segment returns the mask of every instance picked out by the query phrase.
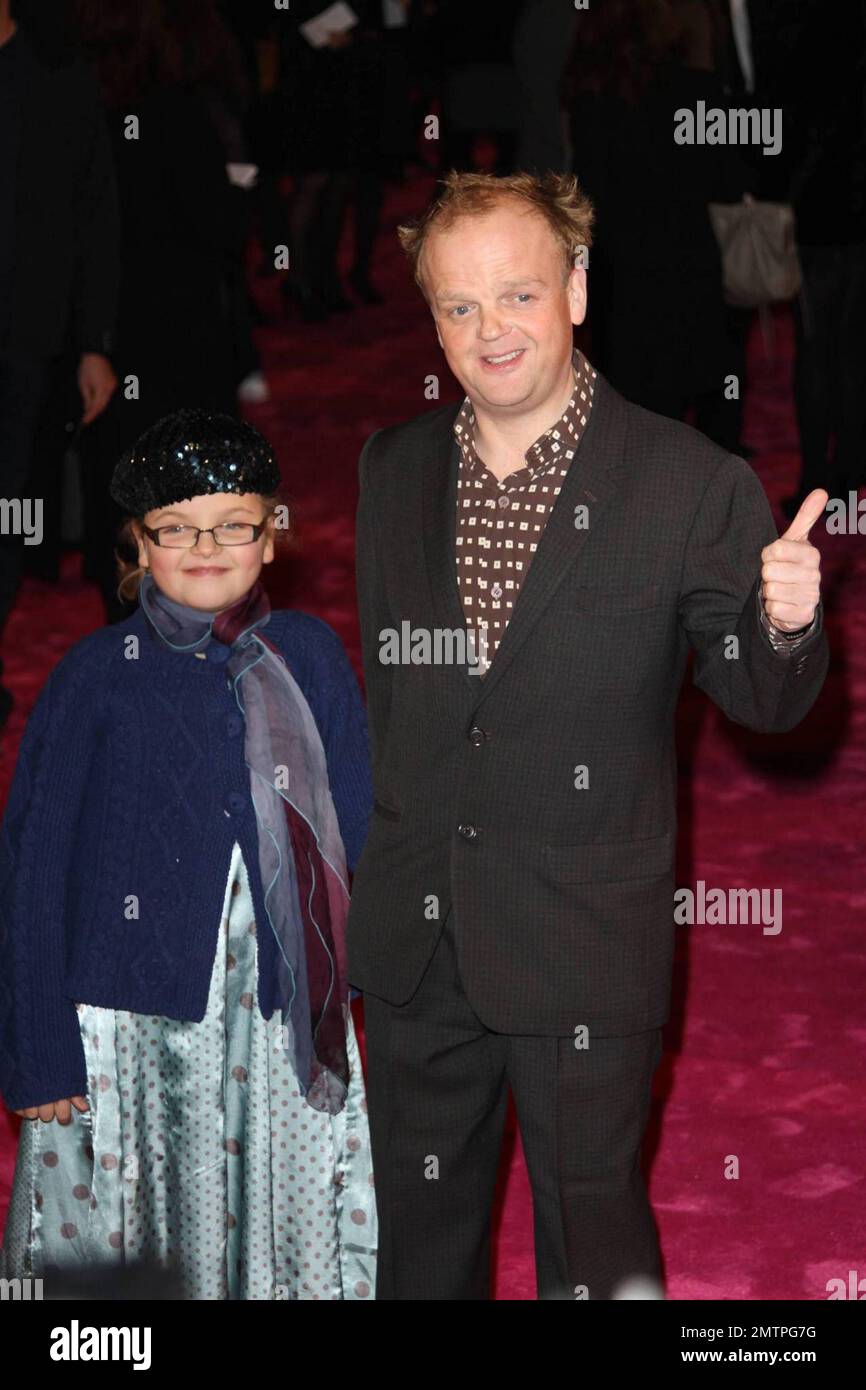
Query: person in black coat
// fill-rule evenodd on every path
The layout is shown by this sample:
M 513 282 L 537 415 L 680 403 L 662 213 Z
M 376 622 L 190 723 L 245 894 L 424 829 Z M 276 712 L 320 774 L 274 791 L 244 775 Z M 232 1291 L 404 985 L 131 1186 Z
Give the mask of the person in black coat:
M 197 55 L 187 51 L 178 28 L 167 23 L 156 0 L 118 0 L 109 10 L 97 0 L 78 0 L 77 13 L 81 37 L 99 76 L 117 173 L 121 214 L 121 276 L 115 365 L 121 385 L 109 411 L 84 441 L 82 452 L 85 575 L 99 584 L 110 621 L 127 611 L 116 596 L 115 557 L 104 537 L 115 532 L 121 518 L 108 493 L 108 480 L 120 454 L 154 422 L 183 406 L 202 406 L 234 414 L 236 407 L 231 317 L 226 274 L 235 241 L 236 209 L 226 171 L 226 152 L 213 116 L 212 94 L 197 77 L 207 34 L 201 35 Z
M 105 408 L 117 383 L 107 354 L 112 350 L 118 279 L 118 214 L 111 154 L 95 86 L 61 25 L 62 12 L 51 4 L 39 9 L 20 3 L 10 10 L 9 0 L 0 0 L 0 287 L 0 454 L 3 496 L 23 500 L 28 493 L 38 424 L 55 388 L 58 366 L 65 348 L 71 353 L 78 387 L 75 408 L 83 425 L 90 426 Z M 24 554 L 21 535 L 0 535 L 0 632 L 14 603 Z M 11 694 L 0 686 L 0 722 L 5 721 L 12 704 Z
M 297 300 L 303 317 L 310 322 L 354 307 L 343 291 L 337 259 L 347 209 L 354 209 L 354 255 L 348 278 L 357 298 L 376 303 L 380 297 L 370 280 L 370 262 L 378 230 L 386 176 L 399 165 L 400 123 L 393 120 L 393 47 L 386 44 L 381 0 L 355 0 L 351 7 L 359 22 L 346 30 L 334 31 L 326 44 L 314 48 L 301 29 L 325 9 L 324 0 L 296 0 L 289 11 L 280 12 L 275 27 L 278 50 L 278 102 L 281 124 L 283 170 L 294 178 L 289 217 L 292 274 L 284 280 L 284 292 Z
M 845 499 L 866 482 L 866 139 L 866 7 L 865 0 L 830 8 L 812 2 L 799 8 L 800 27 L 790 48 L 785 95 L 790 118 L 793 171 L 792 187 L 803 287 L 796 308 L 795 394 L 801 453 L 801 471 L 796 492 L 782 501 L 783 511 L 791 517 L 812 487 L 825 487 L 832 497 Z
M 708 106 L 727 106 L 722 84 L 710 66 L 713 60 L 710 30 L 666 23 L 667 7 L 617 0 L 594 15 L 584 14 L 577 28 L 568 91 L 574 171 L 597 211 L 597 243 L 592 252 L 594 296 L 590 311 L 594 356 L 616 389 L 633 402 L 677 419 L 694 407 L 696 426 L 725 448 L 738 450 L 739 409 L 724 397 L 725 379 L 737 366 L 728 338 L 720 252 L 708 216 L 709 201 L 738 201 L 748 183 L 748 172 L 731 146 L 679 145 L 674 140 L 675 112 L 704 100 Z

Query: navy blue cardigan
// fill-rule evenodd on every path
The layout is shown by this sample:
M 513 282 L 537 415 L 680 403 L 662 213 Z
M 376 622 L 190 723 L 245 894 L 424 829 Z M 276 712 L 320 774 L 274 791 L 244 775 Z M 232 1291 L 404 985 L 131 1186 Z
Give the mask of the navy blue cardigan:
M 13 1110 L 87 1092 L 87 1080 L 75 1001 L 186 1020 L 202 1020 L 206 1007 L 232 846 L 239 841 L 248 871 L 258 925 L 259 1005 L 267 1018 L 277 1006 L 276 951 L 264 908 L 242 718 L 225 673 L 230 649 L 212 637 L 205 659 L 172 651 L 156 638 L 140 607 L 133 616 L 87 635 L 61 659 L 43 689 L 26 726 L 0 834 L 0 1092 Z M 358 685 L 339 637 L 325 622 L 296 610 L 274 610 L 264 632 L 279 649 L 309 704 L 326 752 L 330 783 L 350 871 L 360 855 L 372 806 L 367 720 Z

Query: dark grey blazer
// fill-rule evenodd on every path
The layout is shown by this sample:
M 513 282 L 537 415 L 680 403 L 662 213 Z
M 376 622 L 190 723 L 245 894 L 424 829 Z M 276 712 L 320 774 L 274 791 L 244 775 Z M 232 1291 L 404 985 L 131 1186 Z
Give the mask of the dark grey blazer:
M 411 998 L 435 946 L 444 916 L 453 908 L 461 977 L 471 1005 L 489 1028 L 503 1032 L 562 1035 L 585 1023 L 598 1035 L 627 1033 L 658 1026 L 668 1018 L 672 958 L 676 793 L 674 714 L 690 646 L 695 649 L 694 679 L 733 721 L 761 731 L 783 731 L 795 726 L 814 702 L 828 668 L 824 626 L 794 653 L 775 653 L 758 619 L 760 551 L 778 535 L 762 486 L 751 468 L 691 428 L 628 403 L 599 375 L 589 424 L 554 506 L 492 666 L 483 678 L 457 665 L 384 665 L 378 660 L 383 629 L 464 629 L 454 558 L 457 449 L 451 432 L 457 405 L 371 435 L 361 455 L 357 542 L 357 580 L 376 798 L 369 834 L 355 872 L 348 930 L 349 980 L 397 1006 Z M 729 636 L 739 639 L 736 659 L 724 655 Z M 574 786 L 580 766 L 588 769 L 588 788 Z M 578 507 L 587 507 L 588 526 L 574 525 Z

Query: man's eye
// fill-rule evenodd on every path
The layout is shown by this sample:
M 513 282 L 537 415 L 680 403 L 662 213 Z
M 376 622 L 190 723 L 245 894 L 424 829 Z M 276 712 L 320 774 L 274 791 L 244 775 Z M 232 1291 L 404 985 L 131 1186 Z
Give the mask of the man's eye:
M 463 316 L 460 311 L 469 309 L 469 305 L 458 305 L 453 308 L 450 312 L 451 316 Z
M 532 299 L 535 297 L 533 295 L 527 292 L 519 292 L 515 297 L 519 300 L 523 301 L 527 301 Z

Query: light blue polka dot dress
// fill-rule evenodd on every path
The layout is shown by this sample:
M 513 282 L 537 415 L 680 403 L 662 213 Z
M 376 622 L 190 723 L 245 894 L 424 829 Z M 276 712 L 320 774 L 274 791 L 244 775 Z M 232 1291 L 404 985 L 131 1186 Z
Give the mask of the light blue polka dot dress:
M 47 1297 L 53 1270 L 127 1266 L 142 1260 L 175 1273 L 184 1298 L 200 1300 L 372 1300 L 375 1294 L 377 1221 L 363 1075 L 350 1014 L 347 1039 L 350 1083 L 345 1109 L 335 1116 L 311 1109 L 302 1097 L 284 1045 L 279 1010 L 266 1022 L 258 1008 L 256 934 L 252 898 L 240 846 L 234 845 L 206 1013 L 202 1022 L 183 1022 L 80 1003 L 77 1007 L 87 1066 L 89 1113 L 74 1111 L 71 1124 L 23 1121 L 0 1270 L 5 1278 L 43 1278 Z

